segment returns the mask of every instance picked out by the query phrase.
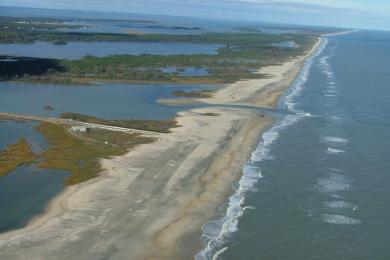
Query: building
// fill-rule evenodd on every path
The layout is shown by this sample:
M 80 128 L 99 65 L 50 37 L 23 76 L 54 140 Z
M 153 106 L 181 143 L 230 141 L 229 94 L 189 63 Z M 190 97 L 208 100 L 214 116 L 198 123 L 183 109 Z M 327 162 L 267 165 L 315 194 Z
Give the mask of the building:
M 90 131 L 90 128 L 89 128 L 85 126 L 72 126 L 70 129 L 70 131 L 75 132 L 82 132 L 86 133 Z

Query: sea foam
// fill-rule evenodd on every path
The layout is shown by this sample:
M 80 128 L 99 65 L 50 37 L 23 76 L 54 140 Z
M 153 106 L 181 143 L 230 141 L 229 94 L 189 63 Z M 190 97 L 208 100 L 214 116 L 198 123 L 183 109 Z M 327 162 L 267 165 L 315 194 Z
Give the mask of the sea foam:
M 343 224 L 352 225 L 361 224 L 362 221 L 361 220 L 345 216 L 340 215 L 328 214 L 323 214 L 322 217 L 323 221 L 330 224 Z
M 326 151 L 327 154 L 336 155 L 340 155 L 345 153 L 345 151 L 344 150 L 336 149 L 329 147 L 328 148 Z
M 295 80 L 287 94 L 284 98 L 284 102 L 286 107 L 289 111 L 297 113 L 302 111 L 297 111 L 296 107 L 296 103 L 294 101 L 295 97 L 299 95 L 303 89 L 304 84 L 307 80 L 309 76 L 310 69 L 312 66 L 315 58 L 316 58 L 320 55 L 327 45 L 329 40 L 325 37 L 323 37 L 321 46 L 318 49 L 310 58 L 308 58 L 304 66 L 299 75 Z
M 340 145 L 346 145 L 348 142 L 348 140 L 344 138 L 339 137 L 327 136 L 321 139 L 323 140 L 327 143 L 335 144 Z
M 239 218 L 244 214 L 245 209 L 253 208 L 245 204 L 245 198 L 247 193 L 256 190 L 255 185 L 262 176 L 260 168 L 254 165 L 262 161 L 273 159 L 270 153 L 271 146 L 279 137 L 281 130 L 291 125 L 296 123 L 302 119 L 311 115 L 297 109 L 294 100 L 301 92 L 305 83 L 308 78 L 310 70 L 315 58 L 319 56 L 326 46 L 328 42 L 327 37 L 323 37 L 321 45 L 315 53 L 307 59 L 303 68 L 298 76 L 295 80 L 287 94 L 283 99 L 285 106 L 289 111 L 294 113 L 286 116 L 280 121 L 262 135 L 262 140 L 255 150 L 252 152 L 250 160 L 243 166 L 243 174 L 234 193 L 229 199 L 228 206 L 225 214 L 221 219 L 207 223 L 202 227 L 203 237 L 205 240 L 205 248 L 195 256 L 195 260 L 212 259 L 218 259 L 222 253 L 229 249 L 226 246 L 227 241 L 238 229 Z
M 356 207 L 352 204 L 348 202 L 340 200 L 336 200 L 338 201 L 325 201 L 324 204 L 327 207 L 333 209 L 352 209 Z
M 257 163 L 267 160 L 271 160 L 273 159 L 270 153 L 270 148 L 273 142 L 278 139 L 280 131 L 290 125 L 298 121 L 301 116 L 295 115 L 287 115 L 285 118 L 263 134 L 262 141 L 252 153 L 249 161 L 243 166 L 243 175 L 239 181 L 234 193 L 229 199 L 228 206 L 225 215 L 217 221 L 209 222 L 202 227 L 203 235 L 206 241 L 206 245 L 204 249 L 194 257 L 196 260 L 207 259 L 217 259 L 221 253 L 220 247 L 221 248 L 225 247 L 226 241 L 234 232 L 238 231 L 238 224 L 239 218 L 243 215 L 246 210 L 253 209 L 255 208 L 251 206 L 245 205 L 245 199 L 246 193 L 256 191 L 255 185 L 262 177 L 260 168 L 254 165 Z
M 331 193 L 343 191 L 348 190 L 351 188 L 351 181 L 347 178 L 339 173 L 335 173 L 331 172 L 327 178 L 321 178 L 317 180 L 317 183 L 319 191 L 326 193 Z

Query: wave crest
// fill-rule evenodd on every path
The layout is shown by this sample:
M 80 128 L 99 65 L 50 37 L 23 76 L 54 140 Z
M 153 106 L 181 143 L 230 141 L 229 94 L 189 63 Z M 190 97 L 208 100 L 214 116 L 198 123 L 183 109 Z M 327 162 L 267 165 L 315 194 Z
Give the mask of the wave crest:
M 285 105 L 288 110 L 295 113 L 288 115 L 278 122 L 271 128 L 262 135 L 262 140 L 255 150 L 252 152 L 250 160 L 243 166 L 243 174 L 233 194 L 229 199 L 228 206 L 225 215 L 221 219 L 207 223 L 202 227 L 203 235 L 205 239 L 205 248 L 195 256 L 195 260 L 212 259 L 217 259 L 221 254 L 227 250 L 226 244 L 227 240 L 234 232 L 238 231 L 238 226 L 239 218 L 244 214 L 245 210 L 253 207 L 245 205 L 245 201 L 246 193 L 255 190 L 255 185 L 262 177 L 260 168 L 254 164 L 266 160 L 272 160 L 270 153 L 271 146 L 279 137 L 280 131 L 304 118 L 312 115 L 296 109 L 294 101 L 294 98 L 300 94 L 307 79 L 315 58 L 320 55 L 325 48 L 328 42 L 327 38 L 323 36 L 321 45 L 315 53 L 306 61 L 304 66 L 299 75 L 292 85 L 288 94 L 283 99 Z

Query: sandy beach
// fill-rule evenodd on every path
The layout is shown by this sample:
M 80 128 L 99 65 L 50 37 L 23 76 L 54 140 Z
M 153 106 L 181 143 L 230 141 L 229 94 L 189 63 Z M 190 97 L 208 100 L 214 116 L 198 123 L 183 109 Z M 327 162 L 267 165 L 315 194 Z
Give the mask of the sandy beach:
M 24 228 L 6 233 L 0 235 L 0 259 L 191 259 L 201 247 L 201 226 L 217 216 L 217 210 L 232 192 L 231 184 L 240 178 L 242 165 L 247 161 L 253 148 L 258 144 L 262 132 L 273 123 L 271 119 L 249 109 L 212 107 L 180 112 L 176 119 L 180 127 L 176 128 L 169 134 L 155 134 L 156 142 L 139 146 L 122 156 L 101 160 L 104 170 L 99 177 L 78 185 L 69 187 L 51 202 L 45 214 L 34 219 Z M 305 55 L 275 66 L 264 67 L 259 72 L 270 76 L 265 79 L 240 81 L 220 89 L 213 98 L 196 100 L 207 104 L 242 104 L 271 108 L 275 106 L 280 96 L 296 77 L 308 56 L 313 54 L 320 44 L 319 40 L 313 48 Z

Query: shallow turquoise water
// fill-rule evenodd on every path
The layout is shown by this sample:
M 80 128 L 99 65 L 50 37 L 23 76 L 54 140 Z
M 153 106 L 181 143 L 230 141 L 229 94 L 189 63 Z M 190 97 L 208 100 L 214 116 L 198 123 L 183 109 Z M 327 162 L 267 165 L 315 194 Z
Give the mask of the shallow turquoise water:
M 389 202 L 390 192 L 390 112 L 389 99 L 390 33 L 363 31 L 343 35 L 329 37 L 324 49 L 308 64 L 281 102 L 279 107 L 298 114 L 278 117 L 274 126 L 264 134 L 261 142 L 243 169 L 244 176 L 235 186 L 236 193 L 230 198 L 228 209 L 221 209 L 222 219 L 204 226 L 207 247 L 198 257 L 202 259 L 390 259 L 390 206 Z

